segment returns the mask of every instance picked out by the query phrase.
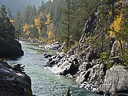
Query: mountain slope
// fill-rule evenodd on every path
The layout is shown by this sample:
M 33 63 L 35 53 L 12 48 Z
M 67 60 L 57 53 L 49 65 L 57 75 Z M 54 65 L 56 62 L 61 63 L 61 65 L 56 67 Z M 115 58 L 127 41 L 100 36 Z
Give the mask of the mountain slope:
M 6 7 L 11 9 L 12 13 L 15 14 L 18 9 L 19 9 L 22 13 L 24 9 L 25 9 L 27 5 L 31 5 L 32 6 L 33 5 L 37 7 L 38 8 L 41 4 L 42 0 L 15 0 L 11 0 L 11 3 L 10 0 L 0 0 L 0 6 L 5 5 Z M 45 2 L 47 2 L 47 0 L 43 0 Z

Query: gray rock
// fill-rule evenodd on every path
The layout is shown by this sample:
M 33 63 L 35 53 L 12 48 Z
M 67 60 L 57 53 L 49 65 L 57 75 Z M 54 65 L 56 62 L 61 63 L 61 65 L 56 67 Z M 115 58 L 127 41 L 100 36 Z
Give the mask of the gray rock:
M 74 78 L 73 77 L 71 74 L 67 74 L 66 77 L 70 78 Z
M 83 62 L 79 67 L 80 72 L 81 71 L 85 71 L 89 69 L 90 68 L 92 68 L 92 65 L 88 62 Z
M 31 80 L 29 76 L 25 74 L 17 72 L 16 72 L 10 68 L 8 68 L 2 64 L 4 63 L 2 62 L 0 62 L 0 82 L 1 80 L 0 85 L 0 92 L 1 96 L 32 96 L 31 84 Z M 6 65 L 8 65 L 7 62 Z
M 76 78 L 76 82 L 80 84 L 86 81 L 87 81 L 88 78 L 90 74 L 90 70 L 85 71 L 81 72 L 79 76 Z
M 120 66 L 115 65 L 112 67 L 108 70 L 107 70 L 105 78 L 103 84 L 99 87 L 101 88 L 99 88 L 102 92 L 112 94 L 110 95 L 122 92 L 124 92 L 128 93 L 128 70 L 124 68 L 126 67 L 119 65 Z
M 105 65 L 103 64 L 98 64 L 94 66 L 90 69 L 90 74 L 88 80 L 87 81 L 91 84 L 93 84 L 96 88 L 100 86 L 101 83 L 102 85 L 104 78 L 105 74 L 104 67 L 105 69 Z
M 98 92 L 98 89 L 93 86 L 95 85 L 89 84 L 87 83 L 89 82 L 82 82 L 84 83 L 80 84 L 79 88 L 83 88 L 89 91 L 94 92 Z
M 57 55 L 61 57 L 62 58 L 63 57 L 67 55 L 63 52 L 57 52 Z
M 76 82 L 80 83 L 80 84 L 86 81 L 87 82 L 90 84 L 93 84 L 97 89 L 100 85 L 101 83 L 102 85 L 104 78 L 105 72 L 104 71 L 104 67 L 106 67 L 102 64 L 100 64 L 93 66 L 94 67 L 87 69 L 89 70 L 84 71 L 83 70 L 77 78 L 76 77 Z
M 72 55 L 69 57 L 67 57 L 69 62 L 73 63 L 74 65 L 79 66 L 81 64 L 81 60 L 79 59 L 77 55 Z
M 60 75 L 67 75 L 69 73 L 72 75 L 74 75 L 76 72 L 78 68 L 75 64 L 68 62 L 70 61 L 67 61 L 63 62 L 63 64 L 59 67 L 63 70 L 60 72 Z
M 117 50 L 119 50 L 119 46 L 118 41 L 115 41 L 112 46 L 111 53 L 112 56 L 117 56 L 118 54 Z

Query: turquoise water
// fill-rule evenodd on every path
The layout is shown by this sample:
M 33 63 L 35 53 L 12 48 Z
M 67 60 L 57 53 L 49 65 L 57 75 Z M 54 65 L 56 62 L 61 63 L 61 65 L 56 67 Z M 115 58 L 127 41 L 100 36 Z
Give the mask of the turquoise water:
M 43 58 L 43 54 L 45 53 L 49 53 L 54 54 L 57 52 L 55 51 L 44 50 L 41 48 L 39 48 L 37 44 L 33 44 L 24 42 L 21 42 L 23 49 L 25 53 L 22 57 L 14 59 L 14 58 L 6 60 L 8 63 L 12 65 L 17 64 L 21 64 L 25 65 L 25 71 L 30 77 L 32 81 L 32 90 L 34 95 L 39 96 L 66 96 L 66 93 L 69 87 L 71 90 L 71 92 L 72 96 L 100 96 L 100 95 L 86 91 L 87 90 L 77 88 L 78 84 L 75 81 L 75 80 L 67 78 L 63 76 L 57 75 L 52 73 L 48 70 L 44 69 L 44 66 L 47 59 Z

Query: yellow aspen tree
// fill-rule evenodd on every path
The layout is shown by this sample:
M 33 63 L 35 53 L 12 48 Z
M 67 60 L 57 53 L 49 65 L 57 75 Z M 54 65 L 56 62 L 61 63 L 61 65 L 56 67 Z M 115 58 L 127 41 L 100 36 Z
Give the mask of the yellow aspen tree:
M 119 32 L 122 28 L 121 27 L 121 22 L 123 18 L 123 13 L 121 11 L 120 14 L 116 16 L 115 20 L 113 22 L 110 26 L 109 29 L 110 27 L 109 36 L 115 38 L 115 32 Z
M 30 28 L 32 26 L 26 23 L 25 24 L 23 27 L 23 32 L 24 32 L 26 37 L 29 37 L 30 33 L 29 27 Z
M 47 26 L 47 32 L 49 42 L 48 40 L 49 43 L 55 42 L 55 28 L 53 23 L 51 19 L 50 18 L 50 13 L 46 15 L 47 21 L 45 23 Z
M 35 25 L 38 30 L 38 34 L 41 35 L 41 31 L 40 26 L 41 26 L 41 22 L 40 18 L 36 18 L 38 19 L 34 19 L 34 21 Z
M 52 21 L 50 18 L 50 13 L 46 15 L 47 21 L 45 23 L 46 25 L 51 23 Z

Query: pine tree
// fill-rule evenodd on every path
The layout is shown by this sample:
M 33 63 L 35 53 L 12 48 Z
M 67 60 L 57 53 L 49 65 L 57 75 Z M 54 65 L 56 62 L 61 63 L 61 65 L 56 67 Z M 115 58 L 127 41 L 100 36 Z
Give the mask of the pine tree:
M 14 34 L 15 29 L 11 22 L 10 23 L 10 19 L 7 17 L 7 13 L 6 8 L 3 4 L 0 10 L 0 18 L 1 20 L 0 21 L 1 25 L 0 23 L 1 26 L 0 31 L 2 32 L 6 32 L 7 33 L 14 38 L 15 36 L 15 32 Z
M 40 14 L 40 12 L 43 12 L 44 14 L 45 10 L 45 4 L 43 0 L 42 1 L 42 3 L 38 10 L 38 14 Z
M 0 12 L 2 18 L 5 20 L 7 15 L 6 7 L 3 5 L 2 6 Z
M 11 11 L 9 7 L 7 10 L 7 11 L 9 19 L 12 19 L 10 20 L 14 19 Z
M 71 28 L 70 23 L 71 23 L 71 14 L 73 13 L 71 12 L 71 4 L 72 3 L 71 0 L 65 0 L 66 6 L 65 6 L 65 9 L 62 10 L 61 12 L 62 12 L 63 15 L 61 19 L 62 20 L 63 24 L 62 26 L 63 28 L 62 28 L 64 33 L 61 34 L 65 34 L 61 36 L 64 36 L 64 38 L 66 38 L 66 46 L 67 46 L 67 51 L 70 48 L 70 44 L 69 44 L 70 43 L 70 35 L 72 34 L 70 33 L 70 28 Z M 64 31 L 65 31 L 65 32 Z M 65 37 L 66 36 L 66 37 Z

